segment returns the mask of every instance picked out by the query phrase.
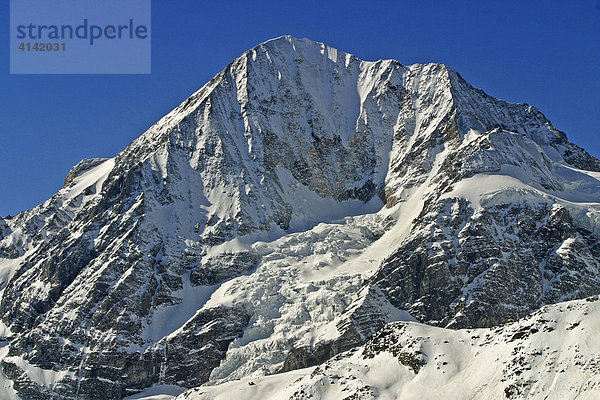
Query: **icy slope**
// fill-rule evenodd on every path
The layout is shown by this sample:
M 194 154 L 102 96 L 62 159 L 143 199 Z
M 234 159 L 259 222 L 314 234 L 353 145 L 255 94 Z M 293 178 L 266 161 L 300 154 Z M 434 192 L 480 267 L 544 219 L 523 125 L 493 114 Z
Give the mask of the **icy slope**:
M 236 398 L 270 400 L 279 400 L 317 398 L 322 399 L 464 399 L 469 398 L 502 399 L 594 399 L 600 397 L 600 345 L 594 336 L 600 327 L 600 302 L 596 296 L 588 299 L 548 306 L 519 321 L 489 329 L 470 329 L 452 330 L 433 327 L 417 323 L 403 322 L 389 324 L 364 345 L 350 352 L 341 354 L 327 362 L 316 367 L 260 378 L 248 378 L 215 386 L 206 386 L 190 390 L 178 396 L 176 400 L 215 400 Z
M 455 71 L 438 64 L 404 66 L 393 60 L 367 62 L 323 44 L 287 36 L 268 41 L 244 53 L 199 90 L 113 158 L 81 161 L 68 175 L 63 189 L 44 204 L 0 222 L 0 316 L 7 341 L 1 369 L 22 397 L 118 399 L 154 386 L 185 388 L 312 366 L 363 343 L 390 321 L 413 320 L 457 328 L 502 325 L 546 304 L 600 294 L 599 249 L 600 162 L 573 144 L 532 106 L 498 101 L 466 83 Z

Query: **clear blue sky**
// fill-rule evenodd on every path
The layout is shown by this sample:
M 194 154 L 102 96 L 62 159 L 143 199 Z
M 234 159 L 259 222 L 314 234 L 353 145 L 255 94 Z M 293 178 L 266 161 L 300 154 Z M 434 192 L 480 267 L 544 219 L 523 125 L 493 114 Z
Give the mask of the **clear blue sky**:
M 82 158 L 113 156 L 160 118 L 206 82 L 244 51 L 270 38 L 286 34 L 321 41 L 367 60 L 393 58 L 404 64 L 432 62 L 442 62 L 459 71 L 466 80 L 494 96 L 513 102 L 526 102 L 537 107 L 574 142 L 598 157 L 600 150 L 600 1 L 369 1 L 359 5 L 348 1 L 224 2 L 181 0 L 152 0 L 152 75 L 9 75 L 8 34 L 9 2 L 2 2 L 0 18 L 7 26 L 0 31 L 2 66 L 0 73 L 0 215 L 13 214 L 43 202 L 59 189 L 70 168 Z

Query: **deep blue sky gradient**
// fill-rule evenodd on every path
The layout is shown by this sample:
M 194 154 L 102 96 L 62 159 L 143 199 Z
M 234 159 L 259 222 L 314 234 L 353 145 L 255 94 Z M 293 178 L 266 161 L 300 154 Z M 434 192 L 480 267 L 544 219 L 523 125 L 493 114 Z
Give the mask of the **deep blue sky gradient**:
M 366 60 L 393 58 L 404 64 L 434 62 L 444 63 L 460 72 L 465 79 L 493 96 L 513 102 L 526 102 L 537 107 L 574 142 L 598 157 L 600 150 L 600 4 L 597 0 L 565 1 L 369 1 L 359 5 L 348 1 L 227 2 L 152 0 L 152 75 L 9 75 L 9 1 L 0 6 L 0 21 L 5 21 L 5 28 L 0 31 L 1 54 L 0 87 L 0 215 L 13 214 L 43 202 L 59 189 L 70 168 L 83 158 L 113 156 L 160 118 L 208 81 L 231 61 L 246 50 L 270 38 L 288 34 L 323 42 Z

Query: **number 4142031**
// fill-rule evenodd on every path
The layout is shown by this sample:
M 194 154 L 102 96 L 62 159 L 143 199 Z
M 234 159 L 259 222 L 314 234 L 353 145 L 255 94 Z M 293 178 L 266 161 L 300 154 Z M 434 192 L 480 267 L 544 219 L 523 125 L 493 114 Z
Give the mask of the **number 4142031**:
M 22 51 L 53 52 L 66 51 L 66 43 L 50 43 L 36 42 L 32 43 L 28 42 L 21 42 L 18 49 Z

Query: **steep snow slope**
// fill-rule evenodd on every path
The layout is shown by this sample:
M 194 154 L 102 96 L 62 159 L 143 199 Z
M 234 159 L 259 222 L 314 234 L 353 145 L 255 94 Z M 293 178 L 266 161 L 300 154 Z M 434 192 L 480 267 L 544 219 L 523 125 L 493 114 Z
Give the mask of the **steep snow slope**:
M 22 398 L 122 398 L 155 386 L 172 390 L 308 367 L 362 344 L 389 322 L 412 320 L 453 328 L 491 327 L 516 319 L 546 304 L 600 294 L 600 180 L 600 162 L 573 144 L 532 106 L 498 101 L 466 83 L 455 71 L 438 64 L 404 66 L 393 60 L 367 62 L 323 44 L 287 36 L 266 42 L 245 53 L 112 159 L 83 160 L 68 174 L 64 188 L 42 205 L 0 222 L 0 316 L 7 341 L 1 369 Z
M 509 324 L 489 329 L 471 329 L 449 330 L 416 323 L 406 322 L 389 324 L 363 346 L 338 356 L 316 367 L 259 378 L 250 377 L 216 386 L 205 386 L 188 391 L 175 398 L 179 400 L 222 400 L 240 397 L 245 399 L 280 400 L 315 398 L 324 399 L 464 399 L 469 398 L 502 399 L 594 399 L 600 397 L 600 346 L 594 337 L 600 326 L 600 301 L 596 297 L 544 307 L 530 316 Z

